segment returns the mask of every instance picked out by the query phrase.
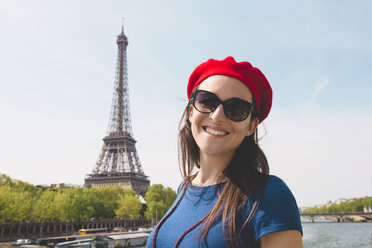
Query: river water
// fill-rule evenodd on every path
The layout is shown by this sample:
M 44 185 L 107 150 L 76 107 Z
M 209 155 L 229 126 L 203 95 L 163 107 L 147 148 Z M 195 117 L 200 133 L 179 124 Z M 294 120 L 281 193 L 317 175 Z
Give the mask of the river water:
M 302 224 L 304 236 L 303 237 L 304 248 L 372 248 L 372 223 L 365 223 L 347 222 L 341 223 L 325 221 L 320 222 L 320 221 L 315 220 L 315 223 L 311 223 L 305 220 Z M 0 248 L 5 247 L 12 247 L 10 242 L 8 243 L 0 243 Z
M 303 231 L 304 235 L 303 236 L 304 248 L 353 248 L 351 247 L 360 248 L 372 248 L 372 223 L 364 223 L 346 222 L 342 223 L 332 222 L 318 222 L 312 223 L 306 222 L 302 222 Z

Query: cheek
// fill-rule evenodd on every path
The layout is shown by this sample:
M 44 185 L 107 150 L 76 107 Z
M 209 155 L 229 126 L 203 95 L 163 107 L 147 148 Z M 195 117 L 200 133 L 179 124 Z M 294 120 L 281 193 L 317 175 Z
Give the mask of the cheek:
M 193 116 L 193 117 L 189 119 L 191 123 L 191 133 L 195 141 L 196 140 L 198 139 L 199 131 L 199 123 L 200 123 L 198 119 L 197 120 L 196 116 Z
M 189 113 L 189 120 L 191 123 L 191 128 L 197 128 L 198 126 L 201 122 L 204 117 L 204 115 L 196 111 L 192 108 Z
M 248 125 L 244 132 L 244 135 L 247 136 L 248 136 L 252 133 L 250 128 Z
M 191 127 L 191 133 L 194 139 L 195 139 L 196 129 L 197 131 L 196 127 L 197 129 L 197 120 L 195 119 L 195 115 L 192 114 L 192 111 L 190 111 L 189 118 L 189 120 L 191 124 L 190 129 Z
M 236 132 L 243 136 L 248 136 L 250 132 L 250 122 L 244 122 L 242 123 L 238 123 L 241 125 L 236 126 L 235 129 L 236 130 L 238 131 Z

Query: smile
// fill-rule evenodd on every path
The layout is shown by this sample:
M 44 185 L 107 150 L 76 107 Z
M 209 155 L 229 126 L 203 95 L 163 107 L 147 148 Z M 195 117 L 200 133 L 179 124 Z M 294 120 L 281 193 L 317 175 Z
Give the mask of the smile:
M 210 127 L 207 126 L 202 128 L 208 133 L 215 136 L 223 136 L 229 133 L 226 133 L 228 132 L 217 130 L 215 130 Z

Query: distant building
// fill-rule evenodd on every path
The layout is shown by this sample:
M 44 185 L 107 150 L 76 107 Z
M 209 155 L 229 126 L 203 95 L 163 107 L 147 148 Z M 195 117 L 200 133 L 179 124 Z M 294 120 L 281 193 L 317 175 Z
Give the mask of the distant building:
M 82 188 L 82 186 L 81 185 L 73 184 L 57 183 L 59 184 L 52 184 L 48 185 L 44 184 L 40 185 L 36 185 L 35 187 L 41 189 L 56 189 L 73 188 Z

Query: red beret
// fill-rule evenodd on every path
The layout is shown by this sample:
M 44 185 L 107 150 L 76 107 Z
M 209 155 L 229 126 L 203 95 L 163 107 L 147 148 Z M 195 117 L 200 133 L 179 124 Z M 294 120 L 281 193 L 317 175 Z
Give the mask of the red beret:
M 257 116 L 261 122 L 267 117 L 270 111 L 272 103 L 272 90 L 268 81 L 262 72 L 257 68 L 252 66 L 250 63 L 245 61 L 237 63 L 233 57 L 229 56 L 223 60 L 217 60 L 211 59 L 199 65 L 192 73 L 189 79 L 187 90 L 188 99 L 196 87 L 196 86 L 212 75 L 225 75 L 233 77 L 239 80 L 249 88 L 256 100 L 258 112 Z

